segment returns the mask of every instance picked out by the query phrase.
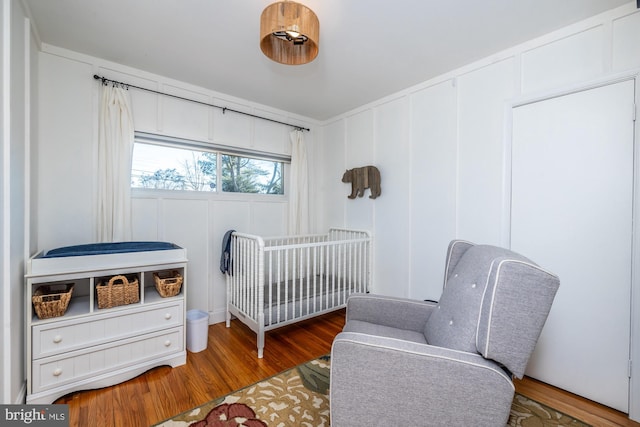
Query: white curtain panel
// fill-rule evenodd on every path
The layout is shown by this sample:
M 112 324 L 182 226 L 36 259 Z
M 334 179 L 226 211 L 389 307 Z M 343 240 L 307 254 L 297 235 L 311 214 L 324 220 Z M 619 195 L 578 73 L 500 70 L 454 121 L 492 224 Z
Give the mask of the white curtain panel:
M 309 204 L 307 151 L 302 130 L 296 130 L 289 133 L 292 145 L 291 156 L 291 166 L 289 190 L 289 222 L 288 231 L 290 235 L 309 234 Z
M 97 209 L 98 241 L 105 242 L 126 241 L 131 240 L 131 161 L 134 138 L 134 129 L 130 99 L 127 89 L 111 85 L 103 85 L 99 122 L 98 161 L 98 205 Z

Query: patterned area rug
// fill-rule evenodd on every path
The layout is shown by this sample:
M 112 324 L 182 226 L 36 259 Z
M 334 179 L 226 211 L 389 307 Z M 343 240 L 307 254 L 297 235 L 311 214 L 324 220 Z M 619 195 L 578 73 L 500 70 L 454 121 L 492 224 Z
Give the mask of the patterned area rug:
M 243 427 L 326 427 L 330 426 L 328 397 L 330 362 L 329 356 L 324 356 L 318 359 L 308 362 L 190 410 L 156 425 L 166 427 Z M 585 423 L 528 398 L 516 393 L 512 406 L 508 426 L 513 427 L 559 427 L 563 426 L 582 427 L 591 427 Z

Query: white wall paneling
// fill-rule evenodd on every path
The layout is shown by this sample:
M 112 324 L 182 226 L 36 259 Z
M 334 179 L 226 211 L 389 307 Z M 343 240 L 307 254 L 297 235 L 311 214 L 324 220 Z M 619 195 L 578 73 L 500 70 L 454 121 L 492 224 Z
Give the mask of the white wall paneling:
M 411 245 L 411 282 L 409 294 L 412 298 L 438 300 L 442 291 L 444 274 L 444 249 L 455 236 L 456 214 L 456 169 L 457 149 L 456 90 L 454 81 L 447 81 L 419 91 L 411 95 L 410 155 Z
M 253 201 L 250 206 L 251 224 L 249 229 L 258 231 L 254 232 L 263 236 L 277 236 L 286 234 L 286 220 L 288 216 L 288 204 L 268 201 L 263 202 L 257 201 Z
M 9 233 L 11 241 L 10 253 L 11 319 L 13 325 L 9 340 L 11 352 L 11 366 L 10 377 L 10 397 L 15 399 L 24 394 L 23 380 L 25 370 L 24 349 L 25 323 L 18 321 L 19 316 L 24 316 L 24 274 L 26 270 L 24 257 L 28 250 L 28 234 L 26 230 L 29 224 L 27 211 L 29 191 L 26 176 L 28 172 L 26 157 L 28 151 L 29 119 L 30 107 L 29 90 L 30 78 L 29 61 L 30 57 L 29 22 L 21 6 L 14 3 L 11 9 L 11 67 L 10 76 L 11 84 L 10 107 L 10 174 L 9 188 L 10 206 L 10 229 Z
M 202 141 L 206 141 L 209 136 L 209 113 L 208 108 L 193 102 L 166 96 L 160 96 L 159 101 L 162 106 L 162 110 L 161 120 L 163 134 L 174 136 Z M 211 103 L 210 97 L 204 94 L 179 88 L 171 85 L 163 85 L 160 91 L 173 95 L 205 103 Z M 135 116 L 133 121 L 137 124 Z
M 366 110 L 348 118 L 346 122 L 346 139 L 348 142 L 345 147 L 346 149 L 346 165 L 344 169 L 335 178 L 340 182 L 344 172 L 349 169 L 371 165 L 375 165 L 374 158 L 374 114 L 372 110 Z M 368 198 L 369 194 L 368 190 L 363 198 L 347 199 L 347 197 L 351 192 L 351 183 L 341 183 L 341 193 L 343 198 L 346 202 L 346 220 L 350 227 L 357 229 L 364 229 L 371 230 L 373 227 L 373 210 L 374 202 Z M 383 186 L 386 184 L 383 177 Z
M 374 116 L 372 110 L 365 110 L 347 118 L 346 123 L 347 140 L 346 151 L 346 160 L 349 169 L 353 167 L 362 166 L 373 163 L 374 159 L 374 125 Z
M 97 142 L 94 138 L 94 119 L 97 115 L 98 83 L 93 80 L 91 64 L 54 55 L 40 55 L 40 131 L 38 137 L 38 164 L 31 166 L 38 169 L 39 173 L 37 185 L 39 210 L 38 237 L 38 247 L 42 249 L 75 244 L 95 240 L 94 212 L 96 153 Z
M 513 57 L 462 75 L 458 80 L 458 117 L 457 222 L 457 237 L 477 243 L 500 244 L 503 198 L 503 192 L 504 178 L 503 173 L 504 107 L 507 101 L 515 95 L 515 66 Z
M 28 228 L 30 224 L 29 209 L 30 198 L 28 156 L 30 149 L 31 111 L 31 52 L 30 23 L 20 3 L 4 0 L 0 4 L 0 31 L 2 35 L 0 45 L 0 89 L 1 95 L 0 118 L 0 204 L 2 208 L 0 215 L 0 235 L 2 244 L 0 250 L 0 337 L 3 343 L 0 353 L 0 376 L 2 383 L 0 390 L 0 403 L 9 404 L 21 403 L 26 393 L 25 380 L 24 322 L 19 319 L 24 316 L 24 289 L 25 257 L 29 252 L 30 235 Z
M 377 242 L 374 255 L 374 273 L 375 279 L 374 290 L 379 293 L 409 296 L 409 270 L 410 210 L 408 186 L 411 180 L 409 155 L 410 151 L 409 140 L 409 101 L 406 96 L 378 106 L 375 111 L 375 148 L 376 164 L 380 171 L 382 194 L 374 200 L 367 199 L 366 202 L 375 202 L 375 211 L 374 232 Z M 368 197 L 369 191 L 364 196 Z
M 132 224 L 133 240 L 142 241 L 153 241 L 162 240 L 159 234 L 159 228 L 161 213 L 159 207 L 161 203 L 161 199 L 146 197 L 143 195 L 137 196 L 140 192 L 133 190 L 132 201 Z
M 325 231 L 329 229 L 324 225 L 324 209 L 319 207 L 323 206 L 322 201 L 324 197 L 324 184 L 322 183 L 324 170 L 319 160 L 321 153 L 318 141 L 322 140 L 323 129 L 317 126 L 313 132 L 305 132 L 304 137 L 305 143 L 307 147 L 308 167 L 308 176 L 315 178 L 310 178 L 308 183 L 309 187 L 309 193 L 315 201 L 309 203 L 318 207 L 310 210 L 309 214 L 310 218 L 310 230 Z M 291 144 L 288 132 L 287 133 L 287 145 L 288 149 L 287 153 L 290 154 L 291 148 Z M 286 169 L 284 174 L 290 174 L 290 164 L 287 171 Z M 288 207 L 287 209 L 287 222 L 288 220 Z
M 210 231 L 208 227 L 208 204 L 206 200 L 164 199 L 162 203 L 163 216 L 163 240 L 173 242 L 187 249 L 189 290 L 187 294 L 187 309 L 199 309 L 205 311 L 210 311 L 207 302 L 210 288 L 208 279 L 212 264 L 209 248 Z
M 323 216 L 320 221 L 320 229 L 336 226 L 341 226 L 345 224 L 345 211 L 348 192 L 346 185 L 340 181 L 343 174 L 347 168 L 345 160 L 346 153 L 345 142 L 346 137 L 345 126 L 345 120 L 339 120 L 325 126 L 323 130 L 323 140 L 318 150 L 317 165 L 319 164 L 317 174 L 321 187 L 318 195 L 323 202 L 321 211 Z
M 219 143 L 227 145 L 236 146 L 247 148 L 251 148 L 252 123 L 252 119 L 247 116 L 231 112 L 223 112 L 223 110 L 217 108 L 213 110 L 213 120 L 214 140 Z M 249 108 L 243 105 L 225 101 L 221 99 L 214 99 L 213 104 L 222 106 L 239 111 L 250 113 Z
M 640 12 L 635 12 L 621 17 L 613 21 L 613 46 L 612 51 L 613 61 L 613 71 L 622 71 L 640 68 L 640 34 Z
M 635 99 L 635 113 L 636 117 L 635 121 L 634 144 L 634 184 L 633 207 L 633 226 L 634 228 L 632 248 L 632 271 L 631 318 L 630 353 L 631 365 L 629 395 L 629 414 L 631 419 L 640 422 L 640 376 L 638 373 L 637 367 L 640 362 L 640 257 L 637 256 L 640 249 L 640 233 L 636 232 L 640 222 L 640 195 L 637 193 L 640 188 L 640 150 L 637 149 L 640 142 L 640 120 L 638 120 L 638 105 L 640 105 L 640 94 L 638 90 L 638 83 L 640 80 L 640 73 L 636 72 L 634 76 L 636 88 Z
M 39 107 L 38 109 L 39 91 L 38 82 L 39 42 L 38 38 L 30 34 L 30 54 L 28 72 L 30 83 L 29 89 L 30 95 L 29 116 L 30 128 L 27 141 L 28 143 L 27 148 L 28 152 L 26 160 L 27 188 L 29 200 L 28 206 L 25 210 L 29 221 L 27 233 L 28 235 L 28 245 L 25 260 L 34 253 L 37 247 L 38 229 L 38 201 L 37 186 L 39 171 L 33 166 L 38 164 L 37 140 L 39 132 Z M 30 27 L 24 30 L 30 32 Z
M 522 54 L 522 85 L 524 93 L 538 92 L 567 85 L 588 81 L 602 75 L 605 62 L 605 31 L 603 25 L 598 25 L 592 28 L 579 33 L 527 51 Z
M 231 204 L 224 201 L 212 201 L 211 216 L 214 222 L 214 231 L 219 234 L 215 244 L 220 247 L 223 236 L 226 231 L 232 229 L 239 231 L 244 230 L 249 233 L 257 233 L 258 231 L 252 228 L 252 210 L 250 201 L 238 201 Z
M 294 129 L 276 123 L 264 120 L 256 120 L 254 123 L 254 134 L 252 148 L 260 147 L 260 151 L 266 151 L 291 155 L 291 146 L 289 132 Z M 263 117 L 274 120 L 287 122 L 288 118 L 284 116 L 275 114 L 269 111 L 261 109 L 256 109 L 254 113 Z M 307 139 L 311 139 L 309 133 L 305 133 L 305 141 L 308 142 Z
M 27 176 L 29 169 L 27 155 L 30 151 L 30 120 L 31 106 L 29 96 L 30 74 L 30 23 L 21 7 L 16 5 L 13 10 L 13 19 L 16 24 L 12 29 L 12 42 L 14 46 L 11 77 L 12 83 L 12 107 L 11 176 L 11 241 L 11 252 L 12 320 L 13 324 L 11 338 L 12 361 L 11 396 L 19 403 L 26 390 L 23 383 L 24 361 L 24 347 L 22 347 L 25 330 L 25 324 L 16 327 L 18 316 L 24 315 L 23 275 L 26 270 L 24 256 L 30 252 L 30 236 L 27 230 L 30 223 L 28 214 L 31 190 Z

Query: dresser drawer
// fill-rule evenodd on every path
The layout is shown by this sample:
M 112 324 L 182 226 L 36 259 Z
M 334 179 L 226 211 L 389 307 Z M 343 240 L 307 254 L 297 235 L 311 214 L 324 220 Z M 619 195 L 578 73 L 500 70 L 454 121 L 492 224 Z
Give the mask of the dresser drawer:
M 179 300 L 165 305 L 153 305 L 149 307 L 137 306 L 129 310 L 102 313 L 86 318 L 82 318 L 65 321 L 47 323 L 33 327 L 32 340 L 32 359 L 37 359 L 105 343 L 154 331 L 161 330 L 183 325 L 184 320 L 183 301 Z
M 163 356 L 184 351 L 184 331 L 183 326 L 166 331 L 160 331 L 107 344 L 41 359 L 33 362 L 32 373 L 32 393 L 38 392 L 109 372 L 109 373 L 140 363 L 153 360 Z

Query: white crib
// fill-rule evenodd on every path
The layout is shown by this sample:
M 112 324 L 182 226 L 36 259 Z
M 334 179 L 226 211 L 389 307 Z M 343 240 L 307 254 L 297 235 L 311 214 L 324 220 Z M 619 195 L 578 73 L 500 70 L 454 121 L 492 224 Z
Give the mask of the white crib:
M 230 327 L 231 316 L 236 317 L 257 333 L 258 358 L 263 357 L 265 331 L 296 322 L 345 307 L 348 296 L 353 293 L 368 292 L 371 280 L 372 239 L 370 233 L 365 231 L 342 229 L 330 229 L 328 234 L 268 238 L 236 232 L 231 237 L 231 259 L 227 282 L 227 311 L 226 326 Z

